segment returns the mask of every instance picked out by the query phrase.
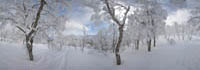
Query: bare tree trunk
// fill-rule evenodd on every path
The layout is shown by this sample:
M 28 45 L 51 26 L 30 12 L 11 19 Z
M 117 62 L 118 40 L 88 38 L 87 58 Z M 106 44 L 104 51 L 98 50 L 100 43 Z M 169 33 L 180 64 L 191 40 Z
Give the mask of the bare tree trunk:
M 154 38 L 153 42 L 153 46 L 156 47 L 156 37 L 154 35 L 153 40 Z
M 151 39 L 147 41 L 148 47 L 148 52 L 151 52 Z
M 109 0 L 105 0 L 105 3 L 108 10 L 108 12 L 110 15 L 113 21 L 118 25 L 119 29 L 119 35 L 117 44 L 115 48 L 116 62 L 117 65 L 121 65 L 121 60 L 120 56 L 119 51 L 123 36 L 123 29 L 126 22 L 128 11 L 129 13 L 130 7 L 131 6 L 126 7 L 124 6 L 126 10 L 126 13 L 125 11 L 124 16 L 122 22 L 120 22 L 120 20 L 116 18 L 115 13 L 114 7 L 111 7 L 108 1 Z
M 36 22 L 32 23 L 31 27 L 32 27 L 31 31 L 26 35 L 26 46 L 28 51 L 29 57 L 29 58 L 32 62 L 34 60 L 33 51 L 32 53 L 33 45 L 33 39 L 35 35 L 38 23 L 38 22 L 40 18 L 40 14 L 43 9 L 44 5 L 46 4 L 45 0 L 41 0 L 39 9 L 38 9 L 35 21 Z M 22 29 L 18 28 L 21 30 L 22 30 Z M 23 30 L 23 31 L 24 31 L 25 30 Z
M 117 44 L 115 49 L 116 61 L 117 65 L 121 65 L 121 58 L 119 52 L 119 51 L 121 44 L 123 36 L 123 26 L 120 26 L 119 29 L 119 35 Z
M 139 41 L 140 43 L 139 39 L 137 40 L 136 41 L 136 45 L 135 49 L 138 50 L 139 50 Z
M 26 46 L 28 51 L 29 57 L 29 58 L 32 62 L 34 60 L 33 57 L 32 49 L 33 47 L 33 38 L 30 38 L 30 36 L 26 36 Z

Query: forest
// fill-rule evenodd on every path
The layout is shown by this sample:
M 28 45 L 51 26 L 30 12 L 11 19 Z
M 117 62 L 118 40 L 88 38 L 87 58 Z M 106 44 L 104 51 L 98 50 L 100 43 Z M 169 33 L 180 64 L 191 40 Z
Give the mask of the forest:
M 0 70 L 199 70 L 200 68 L 200 17 L 200 0 L 0 0 Z

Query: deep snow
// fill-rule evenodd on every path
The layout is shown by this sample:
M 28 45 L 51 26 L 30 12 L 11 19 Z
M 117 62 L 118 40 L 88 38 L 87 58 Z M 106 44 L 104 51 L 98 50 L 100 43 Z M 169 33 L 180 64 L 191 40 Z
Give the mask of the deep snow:
M 153 48 L 151 52 L 147 52 L 145 46 L 142 46 L 139 51 L 133 50 L 133 48 L 128 48 L 122 52 L 121 51 L 123 65 L 119 66 L 115 66 L 115 59 L 113 54 L 112 53 L 104 54 L 100 53 L 97 51 L 90 49 L 85 49 L 83 53 L 80 48 L 69 47 L 65 47 L 63 50 L 59 51 L 55 51 L 49 50 L 46 46 L 46 45 L 39 44 L 35 45 L 34 49 L 35 61 L 32 62 L 28 60 L 28 57 L 26 53 L 26 49 L 22 44 L 6 43 L 1 42 L 0 45 L 0 70 L 200 70 L 200 54 L 199 56 L 200 50 L 200 39 L 193 39 L 195 40 L 187 41 L 177 40 L 175 44 L 170 45 L 166 40 L 159 41 L 159 42 L 158 46 Z

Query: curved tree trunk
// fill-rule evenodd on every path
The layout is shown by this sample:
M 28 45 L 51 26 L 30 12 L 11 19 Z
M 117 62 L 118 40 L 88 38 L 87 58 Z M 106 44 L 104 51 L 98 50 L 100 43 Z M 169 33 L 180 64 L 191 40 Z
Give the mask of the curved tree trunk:
M 29 58 L 32 62 L 34 60 L 33 51 L 32 53 L 33 45 L 33 39 L 35 35 L 36 31 L 37 32 L 36 28 L 37 30 L 37 26 L 40 18 L 41 11 L 42 13 L 43 8 L 46 3 L 45 0 L 40 0 L 40 6 L 37 12 L 35 22 L 34 20 L 34 24 L 33 22 L 31 26 L 31 31 L 27 34 L 26 35 L 26 46 L 28 51 L 29 57 Z M 20 28 L 19 27 L 19 29 L 20 29 Z
M 119 51 L 123 36 L 123 29 L 126 22 L 128 11 L 129 13 L 130 7 L 129 5 L 126 9 L 125 7 L 126 11 L 124 14 L 124 16 L 122 22 L 120 22 L 120 20 L 116 18 L 115 13 L 114 7 L 110 6 L 109 2 L 107 1 L 109 0 L 105 0 L 105 3 L 108 10 L 108 12 L 110 15 L 113 21 L 118 25 L 119 29 L 119 35 L 117 44 L 115 48 L 115 52 L 117 65 L 121 65 L 121 60 L 120 56 Z
M 119 51 L 122 40 L 123 36 L 123 26 L 119 27 L 119 35 L 118 42 L 115 49 L 116 60 L 116 64 L 119 65 L 121 65 L 121 59 Z

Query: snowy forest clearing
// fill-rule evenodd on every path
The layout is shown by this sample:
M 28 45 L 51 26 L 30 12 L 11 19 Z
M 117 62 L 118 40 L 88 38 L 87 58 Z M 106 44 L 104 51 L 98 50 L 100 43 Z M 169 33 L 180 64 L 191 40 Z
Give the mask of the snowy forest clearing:
M 163 41 L 159 41 L 158 46 L 154 48 L 152 52 L 147 52 L 146 50 L 146 46 L 142 46 L 138 51 L 131 47 L 125 49 L 128 49 L 122 52 L 121 51 L 122 61 L 122 65 L 120 66 L 115 65 L 115 59 L 113 53 L 105 53 L 107 54 L 100 53 L 96 50 L 85 48 L 85 50 L 81 51 L 80 47 L 74 48 L 76 47 L 65 47 L 63 50 L 59 51 L 54 51 L 50 50 L 44 45 L 35 45 L 34 51 L 33 52 L 35 57 L 35 61 L 31 62 L 29 59 L 25 50 L 23 49 L 27 49 L 20 46 L 23 46 L 18 44 L 0 43 L 0 70 L 134 70 L 186 70 L 198 70 L 200 69 L 199 64 L 200 66 L 200 57 L 199 53 L 200 49 L 199 44 L 200 46 L 200 39 L 193 39 L 195 40 L 187 41 L 178 41 L 174 44 L 170 46 L 169 42 Z
M 200 0 L 0 0 L 0 70 L 200 70 L 200 57 L 199 53 L 200 49 Z

